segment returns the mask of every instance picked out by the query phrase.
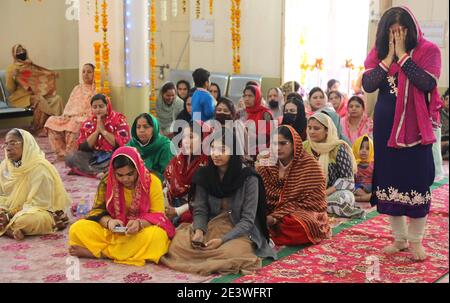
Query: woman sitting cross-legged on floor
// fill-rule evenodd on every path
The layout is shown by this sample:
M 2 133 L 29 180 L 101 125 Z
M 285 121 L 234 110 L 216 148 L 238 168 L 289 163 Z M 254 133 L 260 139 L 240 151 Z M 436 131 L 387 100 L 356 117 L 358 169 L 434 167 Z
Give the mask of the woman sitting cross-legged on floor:
M 112 152 L 117 148 L 126 144 L 130 139 L 130 130 L 125 117 L 123 114 L 113 111 L 109 98 L 102 94 L 96 94 L 91 100 L 92 117 L 85 121 L 82 125 L 77 143 L 78 143 L 78 151 L 67 155 L 65 159 L 66 165 L 71 168 L 70 173 L 89 177 L 96 177 L 101 178 L 108 169 L 109 164 Z
M 113 154 L 108 173 L 102 180 L 98 188 L 94 206 L 86 220 L 79 220 L 71 226 L 69 233 L 70 255 L 89 258 L 109 258 L 118 263 L 143 266 L 147 260 L 158 263 L 161 256 L 167 252 L 170 242 L 170 238 L 174 237 L 175 229 L 169 219 L 165 217 L 162 184 L 158 177 L 147 170 L 136 149 L 132 147 L 120 147 Z
M 164 173 L 164 183 L 167 190 L 167 196 L 169 204 L 166 208 L 166 215 L 170 218 L 176 220 L 177 223 L 192 222 L 192 213 L 191 211 L 192 201 L 195 195 L 195 186 L 192 185 L 192 179 L 199 168 L 207 165 L 208 161 L 208 157 L 203 151 L 202 144 L 209 134 L 209 132 L 203 132 L 201 120 L 192 122 L 183 128 L 182 135 L 181 148 L 179 154 L 170 161 Z
M 318 112 L 311 116 L 308 121 L 308 127 L 307 131 L 308 141 L 304 142 L 304 147 L 306 151 L 317 159 L 326 177 L 327 183 L 327 190 L 326 190 L 328 205 L 328 213 L 342 217 L 357 218 L 365 217 L 365 211 L 355 206 L 355 198 L 353 192 L 355 186 L 354 175 L 357 171 L 357 164 L 350 147 L 345 141 L 338 139 L 337 130 L 332 120 L 327 114 Z
M 64 109 L 62 116 L 50 116 L 45 125 L 48 132 L 49 141 L 53 151 L 57 154 L 57 161 L 63 161 L 66 155 L 77 150 L 77 141 L 82 123 L 86 121 L 87 118 L 91 116 L 91 107 L 90 102 L 93 95 L 95 95 L 95 90 L 94 75 L 95 67 L 91 64 L 84 64 L 82 71 L 83 82 L 78 85 L 74 88 Z
M 158 120 L 152 115 L 147 113 L 143 113 L 136 118 L 133 124 L 131 132 L 132 136 L 130 141 L 126 145 L 136 148 L 140 154 L 144 162 L 147 169 L 153 172 L 161 179 L 163 179 L 163 175 L 166 168 L 169 163 L 174 156 L 171 140 L 160 133 L 160 128 Z
M 69 222 L 65 213 L 71 202 L 57 171 L 46 159 L 34 138 L 29 132 L 19 129 L 13 129 L 7 133 L 4 147 L 6 156 L 0 165 L 0 236 L 5 234 L 18 240 L 23 240 L 26 235 L 40 235 L 52 233 L 56 229 L 60 230 L 65 228 Z
M 217 272 L 224 273 L 254 272 L 261 267 L 261 258 L 268 257 L 276 258 L 274 250 L 269 246 L 269 236 L 266 221 L 266 205 L 264 189 L 262 181 L 253 169 L 244 166 L 241 159 L 236 153 L 236 137 L 230 129 L 222 128 L 212 134 L 211 155 L 207 166 L 199 169 L 193 181 L 196 185 L 195 198 L 193 204 L 193 224 L 181 223 L 170 246 L 168 254 L 161 259 L 161 263 L 175 270 L 206 275 Z
M 326 195 L 325 178 L 320 166 L 314 158 L 304 150 L 300 136 L 291 126 L 282 126 L 278 128 L 279 133 L 276 144 L 278 151 L 278 161 L 276 165 L 270 166 L 261 166 L 258 160 L 257 172 L 262 176 L 267 195 L 268 209 L 267 223 L 270 227 L 271 239 L 278 245 L 299 245 L 309 243 L 317 244 L 323 239 L 331 237 L 331 232 L 328 220 Z

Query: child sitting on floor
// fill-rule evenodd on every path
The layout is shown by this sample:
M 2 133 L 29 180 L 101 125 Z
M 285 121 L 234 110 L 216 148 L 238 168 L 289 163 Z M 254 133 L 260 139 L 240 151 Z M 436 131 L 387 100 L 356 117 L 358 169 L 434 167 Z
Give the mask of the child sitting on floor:
M 358 164 L 358 170 L 355 176 L 355 189 L 354 193 L 356 202 L 369 202 L 371 197 L 372 189 L 372 180 L 374 164 L 374 149 L 373 142 L 368 135 L 363 135 L 356 140 L 353 145 L 353 152 Z

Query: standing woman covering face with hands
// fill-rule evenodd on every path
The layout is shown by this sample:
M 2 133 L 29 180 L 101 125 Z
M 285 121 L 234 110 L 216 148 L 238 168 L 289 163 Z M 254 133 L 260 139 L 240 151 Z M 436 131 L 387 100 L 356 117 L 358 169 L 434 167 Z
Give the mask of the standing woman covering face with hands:
M 417 21 L 409 9 L 402 7 L 393 7 L 384 13 L 378 27 L 376 43 L 365 62 L 366 71 L 363 76 L 362 83 L 365 91 L 370 93 L 379 90 L 374 116 L 374 139 L 375 161 L 373 179 L 372 205 L 377 205 L 378 212 L 389 215 L 395 241 L 384 249 L 385 253 L 391 254 L 408 249 L 409 243 L 414 260 L 424 260 L 426 256 L 422 243 L 428 213 L 430 209 L 431 197 L 430 187 L 433 183 L 435 172 L 432 151 L 432 145 L 435 140 L 432 123 L 442 103 L 437 90 L 437 83 L 441 69 L 441 55 L 438 47 L 425 39 Z M 408 227 L 406 217 L 411 219 Z

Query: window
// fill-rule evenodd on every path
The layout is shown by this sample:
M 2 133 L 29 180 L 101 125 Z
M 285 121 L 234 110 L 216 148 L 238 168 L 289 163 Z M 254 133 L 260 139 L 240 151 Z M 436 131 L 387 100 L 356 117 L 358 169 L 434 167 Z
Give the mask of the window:
M 349 94 L 350 82 L 358 76 L 358 67 L 363 65 L 367 52 L 370 0 L 285 0 L 285 33 L 283 81 L 299 81 L 308 92 L 312 87 L 319 86 L 325 89 L 328 80 L 334 78 L 341 82 L 341 90 Z M 313 65 L 318 58 L 323 58 L 323 71 L 314 70 L 302 71 L 301 65 L 305 62 L 309 65 Z M 344 68 L 347 59 L 352 59 L 355 69 L 349 74 L 348 69 Z

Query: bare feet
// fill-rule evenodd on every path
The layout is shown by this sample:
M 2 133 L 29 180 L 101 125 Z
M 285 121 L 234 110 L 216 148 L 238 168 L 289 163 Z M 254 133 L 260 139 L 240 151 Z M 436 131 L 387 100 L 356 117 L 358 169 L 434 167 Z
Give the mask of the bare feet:
M 82 258 L 96 258 L 88 249 L 83 247 L 77 246 L 70 246 L 69 249 L 69 253 L 70 255 Z
M 413 255 L 413 259 L 417 261 L 422 261 L 426 259 L 427 255 L 421 242 L 411 242 L 411 252 Z
M 387 246 L 383 249 L 383 252 L 387 254 L 393 254 L 397 253 L 401 251 L 407 250 L 408 246 L 408 243 L 405 241 L 394 241 L 391 245 Z
M 5 235 L 18 241 L 21 241 L 25 239 L 25 236 L 21 230 L 11 231 L 13 230 L 9 229 L 5 232 Z

